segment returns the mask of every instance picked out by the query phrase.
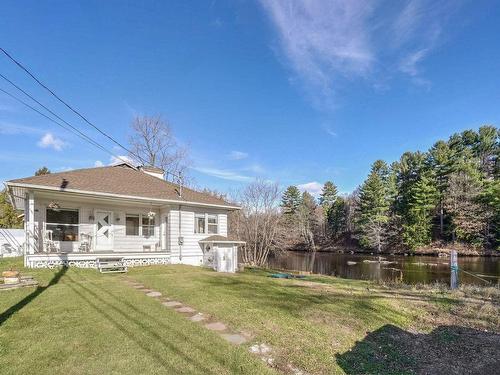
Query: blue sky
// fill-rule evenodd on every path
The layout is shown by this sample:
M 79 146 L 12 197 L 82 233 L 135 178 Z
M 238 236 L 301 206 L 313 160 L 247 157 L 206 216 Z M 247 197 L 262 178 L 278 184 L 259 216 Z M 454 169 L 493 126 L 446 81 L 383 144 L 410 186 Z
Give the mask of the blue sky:
M 485 124 L 498 125 L 500 117 L 500 1 L 364 1 L 348 0 L 326 1 L 183 1 L 132 2 L 116 1 L 3 1 L 0 6 L 0 45 L 25 64 L 47 84 L 108 133 L 125 143 L 130 122 L 135 114 L 162 114 L 170 123 L 180 143 L 190 147 L 192 163 L 191 173 L 197 186 L 232 192 L 257 177 L 278 181 L 282 185 L 299 184 L 315 193 L 325 180 L 333 180 L 344 193 L 352 190 L 363 181 L 374 159 L 396 160 L 406 150 L 424 150 L 455 132 Z M 0 93 L 0 181 L 31 175 L 42 164 L 54 171 L 92 166 L 98 161 L 108 165 L 110 157 Z M 112 149 L 113 145 L 73 116 L 1 55 L 0 72 L 28 90 L 71 122 Z M 3 80 L 0 87 L 12 91 Z

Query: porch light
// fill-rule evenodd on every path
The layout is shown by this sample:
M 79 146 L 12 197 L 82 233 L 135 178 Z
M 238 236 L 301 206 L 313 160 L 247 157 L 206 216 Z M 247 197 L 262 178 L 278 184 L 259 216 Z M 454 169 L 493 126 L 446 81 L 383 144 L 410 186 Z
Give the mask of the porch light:
M 48 205 L 47 207 L 50 209 L 54 210 L 58 210 L 60 209 L 60 205 L 56 202 L 55 201 L 51 201 Z
M 147 213 L 148 218 L 150 219 L 154 219 L 154 218 L 156 214 L 155 212 L 151 211 Z

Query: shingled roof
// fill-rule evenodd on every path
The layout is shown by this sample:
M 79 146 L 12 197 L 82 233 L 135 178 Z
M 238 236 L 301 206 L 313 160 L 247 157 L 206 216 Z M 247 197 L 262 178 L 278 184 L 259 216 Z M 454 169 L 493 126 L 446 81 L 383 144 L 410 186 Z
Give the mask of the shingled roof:
M 182 202 L 187 202 L 235 207 L 237 206 L 214 196 L 184 187 L 182 189 L 182 197 L 179 196 L 179 185 L 157 178 L 126 164 L 120 165 L 74 170 L 24 178 L 8 181 L 8 184 L 14 185 L 18 184 L 31 185 L 38 187 L 56 188 L 62 191 L 107 193 L 132 197 L 158 199 Z

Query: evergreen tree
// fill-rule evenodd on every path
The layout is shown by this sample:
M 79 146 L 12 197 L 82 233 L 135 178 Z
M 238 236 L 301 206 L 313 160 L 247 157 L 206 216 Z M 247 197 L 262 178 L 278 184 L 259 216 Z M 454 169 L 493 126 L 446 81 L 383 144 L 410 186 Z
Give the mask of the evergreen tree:
M 418 247 L 427 245 L 431 242 L 432 216 L 438 194 L 434 182 L 423 174 L 418 181 L 412 185 L 409 191 L 408 204 L 408 211 L 406 217 L 406 221 L 403 225 L 403 241 L 406 246 L 412 250 Z
M 389 220 L 389 213 L 390 203 L 387 198 L 387 186 L 383 179 L 384 175 L 380 173 L 380 163 L 376 162 L 372 167 L 372 169 L 367 179 L 363 184 L 360 190 L 359 201 L 357 226 L 358 226 L 360 243 L 363 247 L 375 248 L 380 252 L 385 242 L 385 227 Z
M 23 228 L 23 223 L 22 219 L 18 217 L 18 215 L 11 204 L 8 195 L 6 188 L 0 194 L 0 228 Z
M 332 225 L 331 210 L 337 199 L 338 199 L 337 194 L 338 193 L 337 188 L 333 182 L 327 181 L 324 185 L 319 200 L 323 212 L 324 234 L 330 235 L 332 230 L 331 225 Z
M 329 181 L 328 181 L 324 184 L 319 200 L 320 204 L 324 210 L 326 216 L 329 210 L 333 205 L 335 202 L 337 198 L 338 191 L 336 186 L 333 182 Z
M 328 227 L 333 238 L 337 239 L 343 234 L 347 231 L 348 208 L 346 199 L 339 197 L 335 200 L 332 206 L 328 212 Z
M 46 167 L 44 166 L 40 168 L 35 172 L 35 176 L 46 175 L 46 174 L 50 174 L 52 172 Z
M 297 212 L 302 200 L 301 193 L 296 186 L 289 186 L 282 195 L 281 206 L 283 214 L 289 217 L 294 216 Z
M 439 231 L 441 239 L 443 239 L 445 231 L 444 226 L 444 220 L 445 216 L 444 207 L 444 198 L 448 185 L 448 180 L 449 176 L 452 171 L 452 152 L 448 144 L 443 141 L 437 141 L 429 151 L 429 165 L 433 172 L 434 182 L 437 192 L 439 223 Z

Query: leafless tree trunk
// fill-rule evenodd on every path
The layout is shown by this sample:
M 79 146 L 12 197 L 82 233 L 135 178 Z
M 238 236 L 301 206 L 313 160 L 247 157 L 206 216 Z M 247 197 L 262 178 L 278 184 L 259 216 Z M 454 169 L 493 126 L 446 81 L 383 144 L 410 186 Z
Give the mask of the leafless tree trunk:
M 187 147 L 179 146 L 169 124 L 162 119 L 161 116 L 138 116 L 131 123 L 132 134 L 129 138 L 129 142 L 131 151 L 130 157 L 139 163 L 161 168 L 165 171 L 167 180 L 176 180 L 179 175 L 184 175 L 189 164 L 188 151 Z
M 270 252 L 275 248 L 277 234 L 280 223 L 280 217 L 278 205 L 280 194 L 278 184 L 257 180 L 246 187 L 239 195 L 239 201 L 243 209 L 231 217 L 231 224 L 236 235 L 241 239 L 246 241 L 246 246 L 241 255 L 243 261 L 247 264 L 261 266 L 265 265 Z

